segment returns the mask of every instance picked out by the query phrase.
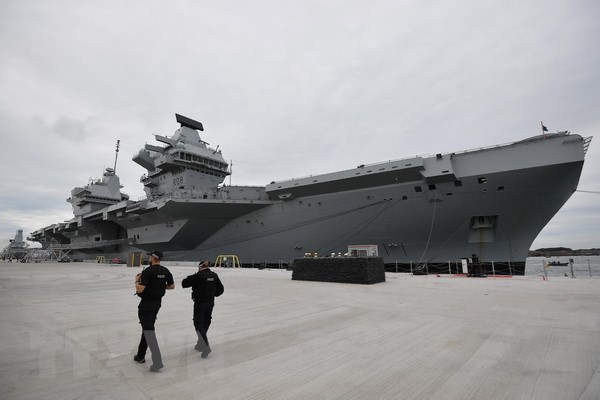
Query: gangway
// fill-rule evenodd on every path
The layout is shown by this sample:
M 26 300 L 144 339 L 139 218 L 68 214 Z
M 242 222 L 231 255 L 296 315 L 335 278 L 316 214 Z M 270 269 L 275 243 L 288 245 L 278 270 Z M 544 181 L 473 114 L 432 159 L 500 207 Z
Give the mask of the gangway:
M 83 242 L 67 244 L 53 244 L 49 246 L 49 249 L 71 250 L 84 249 L 96 248 L 109 246 L 113 245 L 124 244 L 132 244 L 134 239 L 124 238 L 126 239 L 105 240 L 90 242 Z
M 21 261 L 24 262 L 40 262 L 48 260 L 49 256 L 49 250 L 45 249 L 37 248 L 32 248 L 34 249 L 29 249 L 28 251 Z
M 74 260 L 68 255 L 74 249 L 66 247 L 67 245 L 50 245 L 47 250 L 47 252 L 45 256 L 45 260 L 60 262 L 70 262 Z
M 60 262 L 70 262 L 74 260 L 68 255 L 74 250 L 97 248 L 121 244 L 132 244 L 134 239 L 124 238 L 126 239 L 105 240 L 90 242 L 84 242 L 65 244 L 57 244 L 57 243 L 49 245 L 47 250 L 48 252 L 44 260 L 50 260 Z

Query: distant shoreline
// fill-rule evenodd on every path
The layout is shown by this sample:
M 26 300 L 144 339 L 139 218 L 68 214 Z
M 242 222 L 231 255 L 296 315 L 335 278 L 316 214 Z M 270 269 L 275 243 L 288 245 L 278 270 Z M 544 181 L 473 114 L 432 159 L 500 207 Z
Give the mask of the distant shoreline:
M 555 248 L 542 248 L 534 250 L 529 250 L 528 257 L 542 257 L 565 256 L 596 256 L 600 255 L 600 248 L 582 249 L 573 249 L 561 247 L 557 247 Z

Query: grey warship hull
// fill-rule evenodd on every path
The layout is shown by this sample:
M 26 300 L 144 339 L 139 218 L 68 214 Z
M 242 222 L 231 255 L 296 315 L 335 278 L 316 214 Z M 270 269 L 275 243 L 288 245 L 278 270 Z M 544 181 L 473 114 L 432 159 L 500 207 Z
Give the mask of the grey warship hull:
M 173 259 L 190 259 L 213 258 L 218 254 L 236 254 L 244 260 L 266 261 L 285 260 L 301 257 L 308 251 L 323 254 L 345 252 L 350 243 L 378 244 L 385 262 L 437 262 L 454 261 L 477 253 L 482 261 L 525 261 L 530 245 L 541 230 L 569 198 L 577 186 L 584 161 L 567 161 L 565 163 L 514 168 L 514 162 L 507 162 L 506 171 L 495 171 L 482 165 L 475 175 L 458 174 L 445 182 L 439 181 L 432 190 L 424 180 L 387 184 L 360 189 L 344 190 L 340 187 L 331 193 L 317 193 L 271 204 L 254 204 L 258 209 L 233 218 L 224 207 L 221 213 L 213 209 L 210 201 L 200 199 L 170 200 L 162 208 L 163 220 L 180 223 L 181 230 L 169 235 L 169 239 L 181 236 L 179 240 L 160 241 L 150 239 L 168 228 L 156 223 L 156 212 L 138 216 L 141 227 L 152 226 L 150 233 L 140 235 L 135 245 L 148 249 L 165 247 Z M 479 154 L 454 156 L 457 171 L 469 170 L 478 157 L 483 164 L 491 163 L 490 157 L 504 157 L 501 149 L 498 155 L 488 151 Z M 476 227 L 482 216 L 489 227 Z M 134 234 L 139 231 L 132 226 L 128 229 Z M 456 187 L 454 181 L 460 181 L 463 186 Z M 526 160 L 531 163 L 531 156 L 524 154 Z M 240 201 L 230 200 L 232 207 Z M 421 186 L 422 191 L 416 192 L 416 186 Z M 544 142 L 532 146 L 553 144 Z M 478 182 L 483 176 L 485 184 Z
M 384 262 L 407 265 L 438 264 L 454 264 L 474 254 L 483 262 L 512 263 L 514 272 L 521 273 L 530 246 L 538 234 L 576 190 L 590 138 L 564 132 L 536 137 L 505 145 L 427 157 L 415 157 L 369 165 L 332 173 L 271 183 L 263 187 L 225 186 L 217 184 L 203 186 L 193 179 L 207 162 L 200 151 L 191 156 L 170 143 L 162 153 L 141 152 L 133 160 L 147 166 L 149 174 L 141 178 L 147 188 L 148 198 L 141 202 L 122 201 L 104 208 L 101 213 L 103 222 L 120 228 L 123 251 L 164 249 L 167 260 L 213 259 L 219 254 L 236 254 L 245 264 L 288 262 L 309 252 L 321 255 L 345 253 L 351 244 L 377 245 Z M 178 190 L 160 191 L 160 179 L 179 185 Z M 222 181 L 227 171 L 222 168 L 211 175 Z M 98 253 L 89 248 L 87 254 Z

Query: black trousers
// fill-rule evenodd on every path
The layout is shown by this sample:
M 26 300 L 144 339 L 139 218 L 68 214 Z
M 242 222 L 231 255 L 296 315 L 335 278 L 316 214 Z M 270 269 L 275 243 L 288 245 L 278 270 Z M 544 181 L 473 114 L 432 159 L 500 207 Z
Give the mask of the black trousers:
M 161 306 L 161 299 L 156 300 L 146 299 L 142 299 L 138 307 L 138 315 L 140 323 L 142 327 L 142 332 L 140 342 L 138 348 L 138 356 L 145 356 L 148 346 L 144 331 L 155 331 L 155 322 Z
M 204 344 L 209 347 L 209 343 L 207 337 L 207 332 L 211 323 L 212 317 L 212 313 L 214 306 L 214 302 L 202 302 L 194 301 L 194 310 L 193 319 L 195 330 L 199 333 L 200 337 L 198 338 L 199 342 L 201 337 L 204 340 Z

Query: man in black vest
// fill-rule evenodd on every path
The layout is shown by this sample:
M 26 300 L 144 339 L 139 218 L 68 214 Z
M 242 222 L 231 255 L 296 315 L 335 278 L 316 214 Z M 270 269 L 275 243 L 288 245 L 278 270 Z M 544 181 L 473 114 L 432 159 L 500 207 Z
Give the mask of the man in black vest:
M 185 278 L 182 282 L 182 288 L 192 287 L 192 298 L 194 301 L 194 309 L 193 320 L 198 339 L 194 349 L 201 352 L 201 357 L 206 358 L 211 351 L 207 336 L 207 332 L 211 322 L 214 303 L 214 298 L 220 296 L 224 291 L 224 287 L 217 274 L 208 269 L 210 265 L 209 261 L 204 261 L 199 264 L 199 271 L 196 273 Z
M 138 308 L 138 316 L 143 330 L 138 348 L 138 352 L 134 357 L 135 362 L 145 363 L 145 354 L 148 347 L 150 348 L 153 363 L 149 370 L 155 373 L 163 367 L 161 355 L 156 338 L 154 325 L 157 318 L 158 312 L 161 306 L 161 302 L 166 290 L 171 290 L 175 288 L 173 277 L 168 269 L 159 264 L 164 254 L 160 251 L 154 251 L 150 254 L 149 263 L 149 267 L 144 269 L 141 273 L 136 275 L 135 282 L 136 293 L 141 299 Z

